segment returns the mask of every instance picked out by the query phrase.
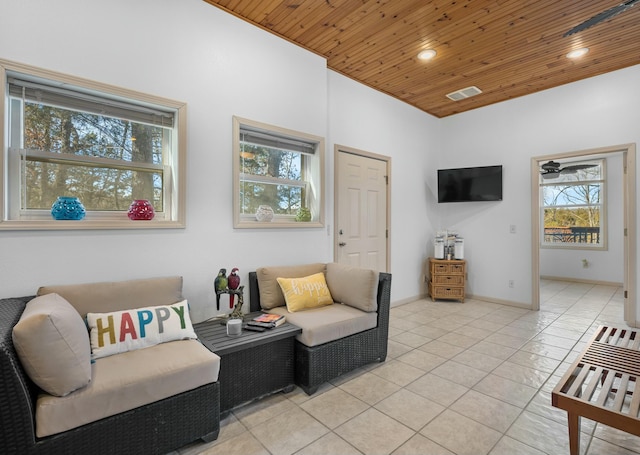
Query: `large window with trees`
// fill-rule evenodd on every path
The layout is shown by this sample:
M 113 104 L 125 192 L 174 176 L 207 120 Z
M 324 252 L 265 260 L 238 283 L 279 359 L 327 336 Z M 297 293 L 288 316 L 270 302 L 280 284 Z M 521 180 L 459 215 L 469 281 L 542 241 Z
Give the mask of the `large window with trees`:
M 542 238 L 542 247 L 561 248 L 579 248 L 602 249 L 606 248 L 605 160 L 591 160 L 587 162 L 573 163 L 565 163 L 555 172 L 541 174 L 540 181 L 542 219 L 544 220 Z
M 234 143 L 234 227 L 241 228 L 272 227 L 318 227 L 323 225 L 323 206 L 322 199 L 324 168 L 324 138 L 244 119 L 233 117 Z
M 183 179 L 184 153 L 183 125 L 186 105 L 176 102 L 7 62 L 0 62 L 2 66 L 4 110 L 2 171 L 3 187 L 1 227 L 18 229 L 179 227 L 184 225 Z M 59 196 L 78 197 L 88 212 L 84 220 L 64 223 L 52 220 L 51 207 Z M 155 219 L 142 223 L 128 220 L 127 211 L 132 202 L 138 199 L 149 200 L 155 209 Z

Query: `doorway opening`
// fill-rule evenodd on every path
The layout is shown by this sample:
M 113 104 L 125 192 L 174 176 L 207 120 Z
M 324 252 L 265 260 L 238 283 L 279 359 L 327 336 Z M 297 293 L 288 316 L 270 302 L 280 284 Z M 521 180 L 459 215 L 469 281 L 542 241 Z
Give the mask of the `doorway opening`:
M 635 144 L 626 144 L 616 146 L 599 148 L 558 154 L 534 157 L 531 159 L 532 233 L 532 310 L 540 310 L 540 257 L 541 233 L 544 222 L 541 218 L 539 177 L 542 164 L 549 161 L 571 158 L 580 158 L 589 159 L 597 157 L 612 157 L 616 154 L 622 154 L 622 208 L 623 214 L 622 227 L 623 233 L 610 232 L 609 235 L 623 235 L 623 255 L 622 259 L 623 265 L 624 320 L 629 326 L 636 327 L 637 312 L 636 297 L 637 288 L 635 283 L 636 271 L 636 248 L 637 244 L 636 223 L 636 155 Z

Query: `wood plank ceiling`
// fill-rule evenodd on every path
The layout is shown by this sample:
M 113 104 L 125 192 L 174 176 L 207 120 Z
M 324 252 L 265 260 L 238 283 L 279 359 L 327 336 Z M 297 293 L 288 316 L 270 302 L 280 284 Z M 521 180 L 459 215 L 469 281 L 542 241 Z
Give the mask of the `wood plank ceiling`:
M 564 37 L 567 31 L 596 15 L 627 0 L 372 0 L 204 0 L 209 3 L 326 58 L 328 68 L 408 103 L 437 117 L 444 117 L 634 65 L 640 63 L 640 4 L 583 31 Z M 474 85 L 483 92 L 479 95 L 457 101 L 450 100 L 446 94 Z M 577 61 L 566 58 L 568 51 L 587 46 L 591 51 Z M 434 49 L 438 54 L 429 61 L 418 60 L 417 55 L 423 49 Z

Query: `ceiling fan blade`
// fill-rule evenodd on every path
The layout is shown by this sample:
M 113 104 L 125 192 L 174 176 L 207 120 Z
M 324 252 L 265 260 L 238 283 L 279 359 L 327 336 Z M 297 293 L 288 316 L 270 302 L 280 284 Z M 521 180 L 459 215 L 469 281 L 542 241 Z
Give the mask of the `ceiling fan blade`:
M 577 165 L 570 165 L 560 170 L 560 172 L 565 173 L 574 173 L 579 170 L 587 169 L 590 168 L 598 166 L 594 164 L 579 164 Z
M 580 32 L 597 24 L 601 22 L 609 19 L 625 11 L 635 5 L 639 0 L 629 0 L 609 9 L 598 14 L 592 17 L 586 21 L 573 28 L 564 34 L 563 37 L 566 37 L 576 33 Z

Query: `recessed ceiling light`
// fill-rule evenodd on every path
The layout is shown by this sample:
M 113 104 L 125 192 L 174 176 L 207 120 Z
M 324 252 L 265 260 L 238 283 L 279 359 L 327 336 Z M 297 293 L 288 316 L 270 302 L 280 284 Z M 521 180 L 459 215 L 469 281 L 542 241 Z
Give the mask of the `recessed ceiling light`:
M 424 60 L 428 60 L 432 59 L 436 56 L 437 52 L 433 49 L 427 49 L 422 51 L 417 55 L 417 59 Z
M 576 59 L 581 57 L 585 55 L 589 52 L 589 48 L 584 47 L 586 48 L 582 48 L 574 50 L 565 55 L 567 56 L 566 57 L 570 59 Z

